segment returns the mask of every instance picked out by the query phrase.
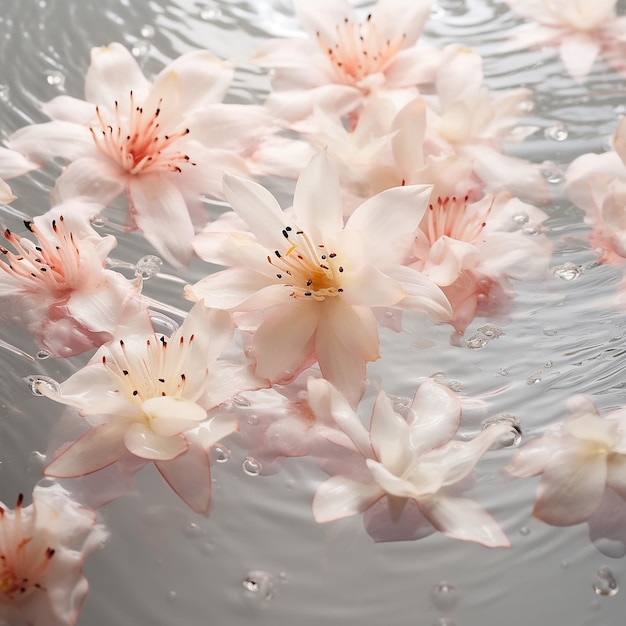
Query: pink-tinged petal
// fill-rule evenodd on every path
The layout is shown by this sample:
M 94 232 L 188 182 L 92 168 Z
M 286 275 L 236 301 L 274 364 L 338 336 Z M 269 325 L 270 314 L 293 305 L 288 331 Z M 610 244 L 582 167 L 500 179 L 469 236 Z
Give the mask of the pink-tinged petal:
M 439 447 L 450 441 L 457 431 L 460 423 L 461 415 L 461 404 L 457 396 L 447 387 L 438 383 L 431 379 L 427 379 L 422 382 L 415 395 L 412 403 L 409 418 L 409 423 L 411 431 L 411 444 L 418 455 Z
M 125 174 L 117 164 L 109 159 L 96 156 L 81 156 L 67 166 L 57 180 L 53 193 L 55 202 L 59 203 L 70 199 L 79 198 L 87 202 L 97 203 L 103 207 L 107 206 L 124 190 L 127 178 Z
M 7 204 L 14 200 L 17 197 L 12 193 L 11 189 L 7 183 L 0 179 L 0 204 Z
M 254 234 L 257 240 L 271 250 L 277 246 L 283 247 L 284 238 L 282 232 L 290 222 L 283 213 L 274 196 L 262 186 L 257 183 L 231 175 L 225 173 L 223 181 L 224 194 L 234 210 L 243 220 Z
M 613 489 L 626 501 L 626 455 L 622 454 L 611 454 L 608 458 L 608 465 L 607 486 Z
M 208 410 L 221 404 L 231 399 L 240 393 L 245 391 L 261 389 L 268 386 L 268 381 L 255 376 L 253 372 L 246 366 L 232 365 L 218 361 L 218 365 L 209 371 L 208 379 L 205 383 L 205 391 L 204 396 L 198 399 L 198 403 Z
M 375 307 L 394 306 L 408 295 L 398 281 L 391 278 L 384 272 L 369 264 L 362 264 L 356 271 L 346 270 L 342 279 L 342 300 L 352 305 L 359 305 L 369 307 Z
M 194 402 L 175 396 L 162 396 L 147 399 L 142 403 L 141 408 L 144 414 L 148 416 L 151 428 L 155 434 L 161 437 L 171 437 L 180 434 L 197 427 L 198 423 L 206 419 L 207 411 Z
M 178 268 L 186 266 L 191 259 L 193 251 L 191 244 L 194 235 L 194 231 L 182 193 L 170 180 L 160 175 L 142 175 L 132 177 L 129 181 L 129 196 L 135 221 L 137 226 L 147 241 L 167 260 Z
M 155 465 L 165 480 L 183 501 L 194 511 L 201 514 L 207 514 L 209 509 L 211 490 L 211 480 L 209 459 L 206 450 L 193 437 L 189 436 L 189 446 L 186 452 L 175 458 L 167 461 L 155 461 Z
M 388 39 L 404 38 L 404 47 L 413 46 L 421 35 L 425 23 L 430 16 L 432 0 L 379 0 L 372 9 L 372 19 L 380 31 L 382 36 Z
M 587 33 L 578 32 L 566 36 L 562 39 L 560 47 L 560 55 L 566 70 L 571 77 L 578 82 L 584 82 L 598 56 L 600 50 L 600 46 L 597 40 Z
M 11 148 L 23 154 L 31 161 L 38 163 L 45 163 L 54 158 L 58 157 L 71 161 L 88 154 L 95 153 L 96 149 L 90 132 L 88 128 L 75 123 L 59 121 L 45 123 L 28 126 L 18 130 L 9 137 L 9 144 Z
M 415 454 L 409 445 L 410 439 L 410 429 L 405 419 L 395 412 L 390 399 L 384 392 L 380 392 L 376 399 L 372 415 L 370 430 L 371 444 L 377 458 L 384 466 L 397 475 L 402 474 L 415 458 Z
M 280 380 L 287 371 L 296 372 L 309 357 L 313 349 L 313 340 L 320 318 L 320 305 L 314 302 L 298 303 L 294 302 L 280 307 L 267 316 L 254 335 L 253 346 L 257 363 L 255 372 L 257 376 L 271 380 Z
M 452 538 L 479 543 L 487 547 L 510 547 L 510 541 L 492 516 L 488 513 L 477 503 L 467 499 L 438 495 L 418 500 L 420 509 L 437 530 Z
M 418 498 L 435 493 L 441 488 L 443 474 L 437 466 L 433 465 L 426 468 L 420 464 L 419 469 L 406 479 L 395 474 L 382 464 L 371 459 L 366 459 L 367 466 L 377 483 L 386 493 L 399 498 Z
M 167 461 L 173 459 L 182 454 L 188 449 L 188 440 L 182 435 L 167 437 L 159 436 L 143 423 L 135 422 L 129 426 L 124 435 L 124 444 L 128 451 L 138 457 L 155 461 Z
M 81 125 L 88 126 L 92 124 L 96 117 L 95 104 L 66 95 L 61 95 L 43 104 L 41 108 L 43 113 L 53 120 L 70 122 Z
M 351 306 L 340 297 L 336 298 L 330 298 L 325 301 L 325 314 L 334 334 L 347 350 L 364 361 L 376 361 L 380 356 L 380 343 L 376 318 L 369 307 Z
M 515 477 L 524 478 L 535 476 L 543 473 L 551 457 L 563 446 L 563 442 L 560 438 L 554 437 L 542 437 L 533 440 L 525 444 L 515 456 L 505 470 Z
M 437 531 L 432 525 L 422 514 L 415 500 L 401 499 L 402 506 L 399 512 L 396 503 L 397 499 L 388 496 L 382 498 L 366 511 L 364 515 L 364 525 L 368 534 L 377 542 L 417 540 L 428 536 Z
M 333 324 L 329 318 L 329 312 L 325 310 L 320 317 L 315 339 L 315 348 L 319 366 L 323 376 L 337 388 L 346 398 L 351 406 L 356 407 L 365 390 L 365 381 L 366 361 L 348 349 L 341 341 L 334 331 Z
M 607 464 L 606 455 L 597 453 L 593 445 L 587 443 L 570 440 L 567 445 L 554 453 L 545 468 L 539 485 L 533 515 L 549 524 L 556 526 L 567 526 L 583 522 L 594 512 L 600 503 L 607 479 Z
M 197 438 L 206 451 L 227 436 L 239 430 L 239 423 L 237 418 L 234 414 L 228 413 L 218 413 L 212 417 L 206 422 L 202 424 L 197 433 Z
M 415 99 L 405 106 L 396 116 L 391 129 L 396 132 L 392 139 L 392 148 L 394 157 L 403 172 L 414 172 L 424 166 L 423 146 L 426 124 L 426 106 L 423 100 Z
M 344 518 L 361 513 L 371 506 L 385 494 L 377 484 L 364 484 L 343 476 L 334 476 L 320 485 L 313 499 L 312 509 L 315 522 L 324 523 Z
M 435 241 L 430 249 L 427 263 L 424 273 L 434 282 L 441 287 L 450 285 L 458 279 L 464 270 L 473 268 L 481 258 L 481 251 L 473 244 L 451 238 L 444 235 Z
M 262 67 L 280 68 L 282 74 L 282 68 L 301 68 L 303 63 L 311 63 L 312 59 L 317 56 L 319 49 L 317 42 L 303 37 L 292 38 L 277 38 L 264 41 L 252 58 L 252 62 Z M 328 67 L 320 69 L 319 65 L 327 64 L 313 63 L 311 73 L 301 73 L 300 80 L 296 84 L 301 87 L 305 86 L 312 87 L 322 84 L 325 77 L 332 74 Z
M 128 102 L 131 90 L 140 102 L 149 91 L 149 84 L 131 53 L 119 43 L 111 43 L 110 45 L 91 49 L 91 63 L 85 78 L 85 95 L 87 101 L 113 109 L 116 100 L 120 102 Z
M 205 105 L 221 101 L 228 90 L 234 74 L 234 69 L 230 63 L 220 59 L 207 50 L 198 50 L 180 56 L 162 70 L 156 78 L 145 104 L 148 109 L 159 107 L 159 101 L 163 98 L 164 109 L 173 108 L 183 115 Z M 170 98 L 174 98 L 173 102 L 169 102 Z
M 626 118 L 622 118 L 622 119 L 618 125 L 613 141 L 613 146 L 616 152 L 620 158 L 622 162 L 622 164 L 626 165 Z
M 194 285 L 185 287 L 185 298 L 194 301 L 202 300 L 206 307 L 226 310 L 249 311 L 262 310 L 281 303 L 288 303 L 294 299 L 289 296 L 291 289 L 271 278 L 255 271 L 238 268 L 233 268 L 211 274 Z
M 10 179 L 21 175 L 38 168 L 38 164 L 31 161 L 18 152 L 6 148 L 0 147 L 0 178 L 5 179 Z
M 127 425 L 123 422 L 113 422 L 90 429 L 77 440 L 67 448 L 44 469 L 44 475 L 59 478 L 69 478 L 81 476 L 95 472 L 117 461 L 125 453 L 124 436 Z
M 371 457 L 373 453 L 369 434 L 361 422 L 358 416 L 346 399 L 331 383 L 324 379 L 309 378 L 307 382 L 308 394 L 308 402 L 319 422 L 328 423 L 330 415 L 339 427 L 351 440 L 364 457 Z
M 442 55 L 439 49 L 433 46 L 420 45 L 401 50 L 385 69 L 386 87 L 390 89 L 396 89 L 411 90 L 417 95 L 416 85 L 435 82 Z
M 357 22 L 359 21 L 353 7 L 345 0 L 318 0 L 314 6 L 305 0 L 294 0 L 294 7 L 296 15 L 305 30 L 314 41 L 316 38 L 316 34 L 320 33 L 329 45 L 336 43 L 336 27 L 344 22 L 345 18 Z
M 346 229 L 357 230 L 361 232 L 363 239 L 363 245 L 367 260 L 382 268 L 405 261 L 414 237 L 414 233 L 420 223 L 429 201 L 432 185 L 411 185 L 386 190 L 369 199 L 356 209 L 346 223 Z
M 605 419 L 599 416 L 595 412 L 591 414 L 571 415 L 563 422 L 563 430 L 566 434 L 581 440 L 598 444 L 600 448 L 611 449 L 616 445 L 623 435 L 620 431 L 620 424 L 617 420 L 609 419 Z
M 328 157 L 325 151 L 320 151 L 310 162 L 300 175 L 294 193 L 293 207 L 298 225 L 316 242 L 320 243 L 325 241 L 328 237 L 341 230 L 343 226 L 343 214 L 338 173 L 336 168 Z

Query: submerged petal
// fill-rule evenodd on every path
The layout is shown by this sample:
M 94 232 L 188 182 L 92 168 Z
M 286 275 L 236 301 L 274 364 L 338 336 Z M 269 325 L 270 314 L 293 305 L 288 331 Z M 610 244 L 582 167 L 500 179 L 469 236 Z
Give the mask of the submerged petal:
M 344 476 L 334 476 L 320 485 L 314 497 L 312 506 L 314 519 L 319 523 L 328 522 L 358 514 L 362 512 L 371 506 L 384 495 L 384 491 L 375 483 L 369 484 L 358 482 Z
M 187 440 L 182 434 L 166 437 L 161 436 L 151 430 L 151 428 L 144 424 L 139 422 L 135 422 L 129 426 L 124 435 L 124 444 L 130 453 L 141 458 L 158 461 L 167 461 L 173 459 L 182 454 L 187 450 L 188 446 Z

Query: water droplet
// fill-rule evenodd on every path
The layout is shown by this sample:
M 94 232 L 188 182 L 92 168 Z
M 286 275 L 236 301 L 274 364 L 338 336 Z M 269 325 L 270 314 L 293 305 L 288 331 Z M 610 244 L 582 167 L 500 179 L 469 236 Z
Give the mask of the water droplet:
M 547 327 L 543 329 L 543 334 L 550 337 L 555 336 L 558 332 L 558 330 L 553 328 Z
M 513 222 L 518 225 L 522 225 L 526 224 L 529 220 L 529 216 L 525 213 L 520 213 L 513 216 L 512 219 Z
M 475 333 L 469 337 L 466 341 L 466 346 L 470 349 L 481 349 L 485 347 L 489 342 L 488 338 L 481 333 Z
M 44 395 L 40 390 L 41 385 L 45 386 L 54 393 L 60 393 L 60 387 L 59 383 L 50 377 L 37 375 L 38 376 L 27 376 L 24 380 L 29 384 L 32 393 L 37 396 L 42 396 Z
M 231 452 L 228 448 L 221 444 L 216 444 L 213 448 L 216 463 L 224 463 L 228 461 L 230 457 Z
M 49 358 L 51 356 L 49 352 L 45 350 L 41 350 L 36 353 L 35 357 L 39 360 L 45 360 Z
M 614 114 L 618 116 L 619 117 L 626 115 L 626 105 L 622 104 L 621 104 L 614 106 L 612 110 Z
M 245 397 L 241 395 L 237 395 L 232 398 L 232 403 L 236 405 L 237 406 L 246 408 L 251 406 L 251 404 L 249 400 Z
M 202 20 L 206 20 L 208 21 L 216 19 L 222 14 L 217 4 L 213 2 L 209 2 L 201 9 L 199 15 Z
M 552 270 L 554 275 L 566 281 L 571 281 L 577 279 L 582 273 L 582 268 L 578 265 L 572 262 L 567 262 L 561 265 L 556 266 Z
M 500 368 L 497 373 L 498 375 L 503 376 L 508 376 L 509 374 L 509 370 L 506 368 Z
M 557 123 L 545 129 L 544 135 L 547 139 L 551 139 L 560 142 L 566 140 L 568 137 L 568 131 L 562 123 Z
M 140 275 L 145 280 L 147 280 L 159 273 L 163 263 L 162 259 L 154 255 L 146 255 L 138 260 L 135 266 L 136 274 Z
M 261 471 L 261 464 L 257 460 L 252 457 L 247 457 L 242 464 L 242 468 L 245 474 L 249 476 L 258 476 Z
M 550 360 L 549 360 L 545 362 L 544 365 L 545 368 L 551 368 L 553 366 L 553 362 Z
M 619 589 L 618 582 L 610 568 L 604 566 L 599 568 L 594 577 L 592 582 L 592 586 L 595 593 L 600 596 L 613 597 L 618 593 Z
M 145 39 L 140 39 L 135 42 L 131 49 L 131 52 L 133 56 L 141 61 L 146 59 L 150 52 L 151 46 L 151 42 Z
M 492 340 L 496 339 L 505 334 L 503 330 L 496 326 L 491 324 L 487 324 L 482 326 L 477 329 L 477 331 L 483 333 L 488 339 Z
M 4 84 L 0 84 L 0 101 L 7 102 L 9 101 L 10 97 L 10 88 L 9 86 Z
M 253 426 L 258 425 L 259 421 L 259 419 L 258 415 L 254 414 L 253 414 L 248 417 L 247 422 L 248 424 Z
M 547 182 L 551 184 L 558 184 L 564 181 L 564 177 L 563 173 L 557 165 L 549 161 L 541 170 L 542 175 Z
M 540 231 L 538 227 L 534 225 L 528 224 L 522 229 L 522 233 L 528 236 L 534 236 L 538 235 Z
M 146 39 L 150 39 L 154 37 L 155 33 L 155 28 L 151 25 L 143 25 L 140 31 L 141 36 Z
M 446 581 L 441 581 L 433 587 L 430 594 L 430 598 L 433 604 L 438 610 L 445 611 L 449 611 L 455 606 L 458 601 L 458 593 L 454 585 Z
M 446 14 L 446 12 L 444 8 L 440 6 L 436 5 L 434 5 L 431 10 L 430 17 L 431 20 L 437 20 L 443 18 Z
M 248 597 L 263 598 L 268 600 L 274 597 L 274 579 L 272 575 L 267 572 L 261 571 L 250 571 L 243 582 L 243 587 L 248 593 Z
M 149 314 L 154 331 L 158 334 L 162 334 L 167 337 L 171 337 L 179 328 L 179 324 L 171 318 L 163 313 L 154 311 L 150 311 Z
M 461 381 L 455 380 L 449 380 L 444 384 L 451 390 L 456 393 L 460 393 L 464 391 L 464 387 Z
M 500 447 L 512 447 L 519 446 L 522 440 L 521 420 L 515 415 L 508 413 L 501 413 L 493 417 L 484 420 L 481 424 L 482 430 L 498 424 L 505 424 L 510 427 L 510 431 L 502 436 L 498 442 Z
M 194 522 L 189 522 L 191 523 L 186 524 L 183 530 L 184 535 L 189 538 L 195 538 L 199 536 L 203 533 L 202 527 L 198 524 Z
M 540 369 L 530 374 L 526 381 L 527 386 L 528 385 L 532 385 L 541 382 L 543 373 L 541 369 Z
M 65 75 L 61 72 L 56 70 L 47 73 L 46 78 L 48 85 L 55 86 L 61 88 L 64 86 L 65 80 Z
M 519 103 L 517 107 L 518 112 L 523 115 L 523 114 L 527 114 L 532 113 L 535 109 L 535 103 L 531 100 L 527 100 Z
M 490 324 L 479 327 L 476 332 L 466 340 L 467 347 L 471 349 L 480 349 L 485 347 L 490 342 L 497 339 L 506 333 L 499 328 L 500 327 Z
M 107 225 L 107 219 L 99 216 L 94 216 L 96 217 L 91 218 L 91 225 L 95 228 L 101 228 Z
M 526 526 L 521 526 L 519 530 L 520 535 L 524 536 L 528 536 L 530 533 L 530 529 Z
M 283 584 L 287 584 L 285 583 L 289 582 L 289 577 L 287 573 L 285 572 L 280 572 L 279 575 L 279 579 Z

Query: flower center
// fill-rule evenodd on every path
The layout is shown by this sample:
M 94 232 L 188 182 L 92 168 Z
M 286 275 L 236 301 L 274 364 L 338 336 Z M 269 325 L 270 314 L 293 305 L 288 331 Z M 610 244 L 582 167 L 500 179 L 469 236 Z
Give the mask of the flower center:
M 358 83 L 368 76 L 382 72 L 403 47 L 406 37 L 406 33 L 394 40 L 383 37 L 377 28 L 370 14 L 365 23 L 351 22 L 347 17 L 342 24 L 336 25 L 336 43 L 333 45 L 326 41 L 321 33 L 317 33 L 318 43 L 331 62 L 336 74 L 342 83 L 358 86 Z
M 123 117 L 117 100 L 115 103 L 115 120 L 109 124 L 103 117 L 100 109 L 96 106 L 98 124 L 89 128 L 96 146 L 101 153 L 115 161 L 129 174 L 139 174 L 149 169 L 152 172 L 181 172 L 181 164 L 191 163 L 190 158 L 175 148 L 174 144 L 190 132 L 188 128 L 168 134 L 164 134 L 159 121 L 162 99 L 154 111 L 148 111 L 135 104 L 132 90 L 130 100 L 129 117 Z
M 0 251 L 8 262 L 0 264 L 0 269 L 30 288 L 51 290 L 57 292 L 64 292 L 70 290 L 75 286 L 83 289 L 91 279 L 82 271 L 80 250 L 76 244 L 74 237 L 65 224 L 63 215 L 52 221 L 53 238 L 48 239 L 33 222 L 25 221 L 25 225 L 38 239 L 38 245 L 13 233 L 8 229 L 4 231 L 4 237 L 18 253 L 13 253 L 0 245 Z
M 285 251 L 274 250 L 275 259 L 268 255 L 267 260 L 277 272 L 276 276 L 278 280 L 292 289 L 290 295 L 299 300 L 306 300 L 310 299 L 321 301 L 328 297 L 335 297 L 344 291 L 339 282 L 344 269 L 338 262 L 336 253 L 327 251 L 324 244 L 314 245 L 308 236 L 301 230 L 295 231 L 288 225 L 282 232 L 290 245 Z
M 447 236 L 453 239 L 470 243 L 476 241 L 486 224 L 486 220 L 493 206 L 493 199 L 484 210 L 468 210 L 467 203 L 468 198 L 461 199 L 447 197 L 444 199 L 438 198 L 436 206 L 431 204 L 421 223 L 420 227 L 427 236 L 432 246 L 441 236 Z
M 4 508 L 0 507 L 0 592 L 6 600 L 12 601 L 23 597 L 36 589 L 44 589 L 39 581 L 47 568 L 55 553 L 54 548 L 48 547 L 42 551 L 37 549 L 33 544 L 33 537 L 25 535 L 25 522 L 22 518 L 22 512 L 23 494 L 20 494 L 13 515 L 7 512 Z
M 194 340 L 193 334 L 186 338 L 182 336 L 172 344 L 164 337 L 154 335 L 146 340 L 145 349 L 141 354 L 133 353 L 123 340 L 119 340 L 120 352 L 112 358 L 102 357 L 102 362 L 108 373 L 118 385 L 118 390 L 135 404 L 141 405 L 145 400 L 163 396 L 171 396 L 195 402 L 203 393 L 209 370 L 205 368 L 204 377 L 193 376 L 194 382 L 190 385 L 186 372 L 181 372 L 187 354 L 191 348 Z

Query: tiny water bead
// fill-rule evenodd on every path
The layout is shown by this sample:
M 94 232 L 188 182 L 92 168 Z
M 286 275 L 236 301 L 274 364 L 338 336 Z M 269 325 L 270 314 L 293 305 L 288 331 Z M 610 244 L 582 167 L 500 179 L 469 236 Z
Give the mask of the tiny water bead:
M 151 48 L 151 42 L 145 39 L 140 39 L 135 42 L 131 49 L 131 54 L 140 61 L 145 60 L 148 56 L 150 52 Z
M 44 385 L 51 391 L 55 393 L 60 393 L 60 387 L 59 383 L 50 377 L 38 375 L 31 376 L 27 376 L 24 380 L 29 384 L 32 394 L 38 396 L 46 395 L 40 391 L 40 386 Z
M 596 595 L 608 597 L 612 597 L 616 595 L 619 590 L 618 582 L 610 567 L 604 566 L 598 569 L 592 581 L 592 587 Z
M 260 473 L 262 468 L 261 463 L 252 457 L 246 457 L 242 463 L 242 468 L 245 474 L 249 476 L 258 476 Z
M 539 369 L 534 372 L 527 377 L 526 384 L 529 385 L 533 385 L 538 383 L 542 381 L 543 375 L 543 373 L 541 369 Z
M 231 451 L 227 447 L 221 444 L 216 444 L 213 448 L 213 454 L 215 462 L 220 463 L 225 463 L 230 459 Z
M 108 223 L 107 219 L 100 216 L 95 216 L 89 221 L 91 221 L 91 225 L 95 228 L 101 228 L 105 227 Z
M 49 358 L 51 356 L 49 352 L 45 350 L 39 350 L 35 355 L 35 357 L 39 360 L 45 360 Z
M 480 349 L 485 347 L 489 343 L 506 334 L 503 330 L 496 326 L 491 324 L 487 324 L 478 328 L 477 331 L 466 340 L 467 347 L 471 349 Z
M 273 598 L 275 592 L 274 577 L 269 573 L 264 571 L 256 570 L 248 573 L 243 582 L 243 586 L 247 593 L 248 597 L 268 600 Z
M 522 440 L 521 420 L 515 415 L 508 413 L 501 413 L 493 417 L 485 419 L 481 424 L 481 429 L 484 430 L 495 425 L 504 424 L 508 425 L 510 427 L 510 431 L 501 437 L 498 443 L 499 443 L 500 447 L 515 447 L 519 446 Z
M 442 581 L 433 586 L 430 594 L 430 598 L 434 606 L 441 611 L 451 611 L 458 602 L 458 593 L 456 588 L 453 584 L 446 581 Z
M 183 532 L 184 536 L 191 539 L 197 538 L 203 534 L 203 530 L 201 526 L 194 522 L 190 522 L 184 526 Z
M 60 71 L 56 71 L 47 72 L 46 76 L 46 80 L 49 85 L 54 86 L 59 88 L 63 88 L 65 83 L 65 75 Z
M 566 263 L 556 266 L 552 269 L 553 275 L 563 280 L 567 281 L 571 281 L 577 279 L 583 272 L 582 267 L 572 262 L 566 262 Z
M 138 260 L 135 266 L 135 272 L 145 280 L 147 280 L 158 274 L 161 270 L 163 262 L 162 259 L 154 255 L 146 255 Z
M 516 224 L 521 226 L 525 224 L 529 221 L 529 216 L 525 213 L 522 212 L 517 214 L 512 217 L 512 221 Z
M 530 533 L 530 529 L 526 526 L 521 526 L 519 530 L 519 534 L 523 536 L 528 536 Z
M 561 123 L 557 123 L 545 129 L 544 136 L 549 139 L 559 142 L 565 141 L 568 138 L 569 134 L 565 126 Z
M 222 14 L 219 7 L 216 3 L 212 2 L 207 2 L 200 10 L 199 15 L 200 19 L 208 21 L 216 19 Z
M 150 39 L 154 37 L 155 35 L 155 28 L 151 25 L 144 25 L 140 30 L 140 32 L 141 36 L 145 39 Z

